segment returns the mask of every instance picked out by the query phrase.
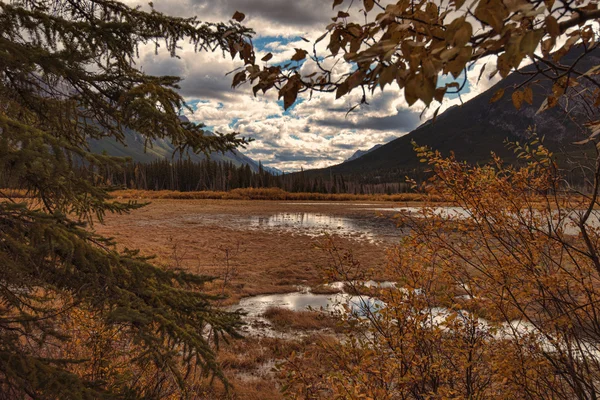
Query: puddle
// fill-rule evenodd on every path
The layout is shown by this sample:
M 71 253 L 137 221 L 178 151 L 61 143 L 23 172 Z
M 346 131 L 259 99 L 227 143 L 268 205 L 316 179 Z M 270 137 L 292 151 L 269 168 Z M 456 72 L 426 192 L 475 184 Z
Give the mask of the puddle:
M 285 332 L 275 331 L 267 320 L 262 316 L 269 307 L 279 307 L 297 311 L 313 310 L 325 312 L 335 312 L 342 313 L 350 311 L 358 317 L 363 317 L 370 313 L 376 314 L 379 310 L 386 306 L 384 302 L 365 296 L 356 296 L 344 293 L 330 295 L 310 293 L 309 288 L 305 287 L 301 291 L 292 293 L 254 296 L 242 299 L 239 304 L 231 309 L 241 309 L 248 314 L 244 317 L 247 323 L 245 333 L 255 336 L 275 337 L 292 340 L 307 333 L 299 331 Z M 516 320 L 495 325 L 482 318 L 476 318 L 477 324 L 477 329 L 486 332 L 499 339 L 516 339 L 535 335 L 540 344 L 545 351 L 551 352 L 568 349 L 574 353 L 576 357 L 591 357 L 600 361 L 600 348 L 597 343 L 585 341 L 579 342 L 583 349 L 575 348 L 540 333 L 535 325 L 526 321 Z M 472 316 L 468 311 L 462 310 L 452 311 L 443 307 L 433 307 L 422 311 L 428 315 L 426 323 L 432 326 L 441 326 L 443 330 L 448 318 L 461 320 L 465 323 L 470 323 Z M 394 282 L 382 282 L 369 281 L 362 282 L 362 286 L 371 287 L 394 288 L 400 291 L 406 291 L 402 288 L 397 288 Z M 329 286 L 343 290 L 346 282 L 333 282 Z
M 273 337 L 285 337 L 294 338 L 302 332 L 286 333 L 278 332 L 273 330 L 268 320 L 262 317 L 266 310 L 272 307 L 286 308 L 295 311 L 305 311 L 312 310 L 331 313 L 343 313 L 349 311 L 359 317 L 364 316 L 371 312 L 375 312 L 385 305 L 379 300 L 365 296 L 356 296 L 345 293 L 331 294 L 315 294 L 310 292 L 308 287 L 303 287 L 301 291 L 283 294 L 262 295 L 243 298 L 238 305 L 232 307 L 232 309 L 240 309 L 248 314 L 244 317 L 247 323 L 245 329 L 246 333 L 251 335 Z M 369 281 L 362 284 L 368 287 L 395 287 L 393 282 L 381 282 Z M 330 286 L 342 290 L 345 282 L 333 282 Z
M 464 208 L 460 207 L 436 207 L 427 209 L 435 215 L 439 216 L 443 218 L 469 218 L 469 213 Z M 418 207 L 392 207 L 386 208 L 378 207 L 376 208 L 363 208 L 363 210 L 376 211 L 383 212 L 383 211 L 399 213 L 417 214 L 421 212 L 422 209 Z
M 363 282 L 352 281 L 351 283 L 355 285 L 363 286 L 369 288 L 396 288 L 396 282 L 379 282 L 370 280 Z M 326 285 L 326 286 L 343 291 L 347 284 L 347 282 L 334 282 Z
M 569 213 L 560 216 L 561 220 L 559 222 L 559 215 L 555 212 L 549 213 L 545 211 L 541 213 L 537 212 L 533 212 L 533 218 L 527 210 L 523 210 L 520 214 L 522 218 L 528 221 L 534 219 L 529 224 L 534 224 L 533 221 L 538 220 L 539 229 L 547 232 L 549 224 L 555 229 L 561 229 L 565 235 L 579 235 L 580 229 L 577 222 L 586 210 L 574 210 Z M 435 207 L 426 209 L 434 215 L 446 219 L 469 219 L 473 218 L 470 211 L 462 207 Z M 422 217 L 421 213 L 422 209 L 418 207 L 406 207 L 384 208 L 362 208 L 365 210 L 384 212 L 405 213 L 418 218 Z M 586 223 L 587 227 L 593 229 L 600 229 L 600 210 L 593 210 L 589 218 Z M 512 215 L 516 218 L 517 214 Z
M 349 206 L 376 206 L 379 204 L 375 203 L 359 203 L 337 202 L 282 202 L 278 204 L 287 205 L 309 205 L 313 206 L 330 205 Z
M 197 224 L 201 226 L 218 226 L 233 229 L 272 231 L 316 237 L 326 234 L 340 236 L 357 240 L 362 240 L 374 243 L 395 241 L 402 235 L 402 230 L 397 228 L 395 221 L 391 218 L 379 217 L 374 213 L 370 215 L 350 215 L 344 216 L 314 212 L 279 212 L 274 214 L 260 215 L 226 214 L 204 214 L 186 215 L 174 220 L 169 221 L 170 224 Z
M 325 234 L 362 238 L 373 242 L 386 237 L 398 237 L 400 233 L 393 220 L 386 218 L 378 218 L 375 216 L 339 216 L 330 214 L 306 212 L 289 213 L 278 213 L 263 217 L 259 216 L 251 216 L 250 227 L 257 229 L 272 229 L 313 236 L 318 236 Z
M 242 299 L 237 307 L 241 308 L 248 313 L 248 317 L 256 317 L 262 315 L 269 307 L 275 307 L 286 308 L 295 311 L 301 311 L 314 310 L 328 312 L 345 312 L 345 305 L 358 315 L 364 314 L 370 310 L 372 311 L 383 304 L 381 301 L 364 296 L 355 296 L 344 293 L 332 294 L 315 294 L 308 292 L 295 292 L 293 293 L 255 296 Z

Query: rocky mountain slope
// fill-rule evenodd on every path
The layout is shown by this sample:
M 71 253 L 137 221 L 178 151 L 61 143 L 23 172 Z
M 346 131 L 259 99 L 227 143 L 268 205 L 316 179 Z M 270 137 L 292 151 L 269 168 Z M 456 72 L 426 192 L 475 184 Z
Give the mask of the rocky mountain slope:
M 352 161 L 361 157 L 383 146 L 383 144 L 378 144 L 374 146 L 367 150 L 358 150 L 350 157 L 343 162 L 347 162 Z
M 125 146 L 118 142 L 112 138 L 107 138 L 100 140 L 89 140 L 90 150 L 95 153 L 101 153 L 105 152 L 109 155 L 123 157 L 131 157 L 134 161 L 146 163 L 159 159 L 174 157 L 176 159 L 181 156 L 176 154 L 174 146 L 168 140 L 160 139 L 153 141 L 152 145 L 145 148 L 145 138 L 140 134 L 132 130 L 125 131 Z M 258 171 L 259 167 L 259 163 L 237 150 L 221 153 L 213 153 L 209 156 L 212 161 L 223 162 L 231 162 L 238 167 L 247 163 L 254 172 Z M 190 153 L 184 156 L 196 161 L 200 161 L 206 159 L 205 154 L 198 154 Z M 263 166 L 265 170 L 277 175 L 282 172 L 274 168 Z
M 488 90 L 460 106 L 456 106 L 447 110 L 434 121 L 428 121 L 409 134 L 399 138 L 355 159 L 325 169 L 304 171 L 312 176 L 338 174 L 358 179 L 362 176 L 375 176 L 384 181 L 396 181 L 404 177 L 408 171 L 421 167 L 413 149 L 412 141 L 439 150 L 444 154 L 454 151 L 457 158 L 472 162 L 485 162 L 490 159 L 490 152 L 493 151 L 509 161 L 514 159 L 513 152 L 503 144 L 506 139 L 513 141 L 526 139 L 531 136 L 530 128 L 534 128 L 538 135 L 545 137 L 545 144 L 557 153 L 567 154 L 582 153 L 581 146 L 576 146 L 572 143 L 585 137 L 586 131 L 582 124 L 586 120 L 587 112 L 584 105 L 572 100 L 570 104 L 563 103 L 542 113 L 536 113 L 547 95 L 551 93 L 551 82 L 547 79 L 542 79 L 531 86 L 534 94 L 532 106 L 524 102 L 520 110 L 516 109 L 511 99 L 513 89 L 531 77 L 526 73 L 534 71 L 534 66 L 530 65 L 510 75 Z M 595 66 L 600 64 L 600 50 L 588 55 L 577 64 L 577 69 L 584 72 Z M 571 52 L 561 59 L 562 64 L 570 65 L 579 56 L 579 49 Z M 500 89 L 505 89 L 505 94 L 500 100 L 490 103 L 491 98 Z M 566 105 L 569 110 L 568 114 L 562 110 Z

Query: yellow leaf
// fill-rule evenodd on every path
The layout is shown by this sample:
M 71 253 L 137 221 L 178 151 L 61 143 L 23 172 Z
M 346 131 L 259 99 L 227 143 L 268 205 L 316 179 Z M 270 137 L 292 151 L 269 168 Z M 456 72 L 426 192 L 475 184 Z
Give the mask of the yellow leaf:
M 232 19 L 237 20 L 235 21 L 242 22 L 245 18 L 245 14 L 238 11 L 236 11 L 232 17 Z
M 502 98 L 505 90 L 502 88 L 498 90 L 497 90 L 490 100 L 490 103 L 492 103 L 496 102 Z
M 405 98 L 409 106 L 410 106 L 415 103 L 418 99 L 417 90 L 418 84 L 418 80 L 416 76 L 412 75 L 407 79 L 404 92 L 405 92 Z
M 474 14 L 476 18 L 492 27 L 496 32 L 500 33 L 502 30 L 504 19 L 508 16 L 508 12 L 501 0 L 480 0 Z
M 306 57 L 308 53 L 306 50 L 295 48 L 296 52 L 294 55 L 291 59 L 293 61 L 300 61 L 306 58 Z
M 546 27 L 546 31 L 553 37 L 556 37 L 560 35 L 560 28 L 557 21 L 553 16 L 550 15 L 545 18 Z
M 517 110 L 521 110 L 520 109 L 522 106 L 523 101 L 524 97 L 523 92 L 519 91 L 514 91 L 512 95 L 512 100 L 513 104 Z
M 468 22 L 464 22 L 457 31 L 454 37 L 455 45 L 458 46 L 462 47 L 466 45 L 470 41 L 472 34 L 472 27 L 470 23 Z
M 380 72 L 379 80 L 379 84 L 382 89 L 384 88 L 386 84 L 391 84 L 395 78 L 396 77 L 397 67 L 394 65 L 390 65 L 392 66 L 385 67 L 381 73 Z

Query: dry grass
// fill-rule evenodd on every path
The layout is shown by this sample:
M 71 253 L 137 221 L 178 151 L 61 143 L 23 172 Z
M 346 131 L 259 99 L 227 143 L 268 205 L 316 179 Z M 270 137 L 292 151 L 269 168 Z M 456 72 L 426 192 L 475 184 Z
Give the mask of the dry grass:
M 288 340 L 273 338 L 257 338 L 249 337 L 242 340 L 235 340 L 223 346 L 218 353 L 218 360 L 221 364 L 232 386 L 228 392 L 219 381 L 212 382 L 205 380 L 198 382 L 195 387 L 196 398 L 207 400 L 279 400 L 284 398 L 277 380 L 277 373 L 273 370 L 276 365 L 286 360 L 294 353 L 301 353 L 310 349 L 314 349 L 321 341 L 331 341 L 336 339 L 328 335 L 307 335 L 297 340 Z
M 121 247 L 140 249 L 144 255 L 156 255 L 155 263 L 182 268 L 190 272 L 220 277 L 220 279 L 206 286 L 211 293 L 223 293 L 230 296 L 224 305 L 237 303 L 240 298 L 254 295 L 293 292 L 298 285 L 314 287 L 322 283 L 323 269 L 331 262 L 328 254 L 316 247 L 318 239 L 291 231 L 265 230 L 250 230 L 247 226 L 230 224 L 226 227 L 219 223 L 220 219 L 234 220 L 236 215 L 254 215 L 265 216 L 281 212 L 297 213 L 295 212 L 351 213 L 376 218 L 374 212 L 350 205 L 342 210 L 339 205 L 316 206 L 263 201 L 179 200 L 153 200 L 149 205 L 126 215 L 107 215 L 103 224 L 93 226 L 98 233 L 115 238 Z M 355 256 L 367 269 L 382 270 L 385 263 L 385 250 L 376 244 L 344 237 L 335 237 L 336 244 L 343 248 L 352 248 Z M 223 290 L 223 278 L 226 272 L 226 255 L 225 250 L 229 250 L 229 263 L 235 272 Z M 203 217 L 211 217 L 210 223 L 203 222 Z
M 34 193 L 31 192 L 24 189 L 23 189 L 0 188 L 0 198 L 24 199 L 31 198 L 35 198 Z
M 287 192 L 278 188 L 248 188 L 244 189 L 235 189 L 227 192 L 213 191 L 195 191 L 191 192 L 169 191 L 119 190 L 112 193 L 115 198 L 120 199 L 193 199 L 197 200 L 202 199 L 225 200 L 278 200 L 283 201 L 287 200 L 298 201 L 389 201 L 393 202 L 408 201 L 421 201 L 425 200 L 434 201 L 436 200 L 417 193 L 405 193 L 388 195 L 384 194 L 363 195 L 357 194 L 337 194 L 307 193 L 303 192 L 297 193 Z
M 339 332 L 343 329 L 337 319 L 330 315 L 321 312 L 313 311 L 296 311 L 278 307 L 269 307 L 262 316 L 270 321 L 274 329 L 281 331 L 295 330 L 300 331 L 322 330 L 327 329 Z
M 225 227 L 221 221 L 235 219 L 235 215 L 250 215 L 267 216 L 277 213 L 323 212 L 338 215 L 355 214 L 374 217 L 375 212 L 368 209 L 360 209 L 360 205 L 319 204 L 318 208 L 310 204 L 297 204 L 290 202 L 264 201 L 183 200 L 155 199 L 147 206 L 125 215 L 107 215 L 104 224 L 94 224 L 96 232 L 116 238 L 121 247 L 138 248 L 145 255 L 157 255 L 156 263 L 181 268 L 194 273 L 218 276 L 218 280 L 207 285 L 206 289 L 213 293 L 224 293 L 231 297 L 221 304 L 234 304 L 242 297 L 259 294 L 292 292 L 297 290 L 297 286 L 317 286 L 322 282 L 323 268 L 330 264 L 329 254 L 315 247 L 317 239 L 300 233 L 271 230 L 249 230 L 247 226 L 229 223 Z M 324 328 L 337 329 L 335 322 L 309 313 L 293 313 L 279 318 L 283 325 L 307 329 L 302 337 L 295 340 L 249 337 L 222 345 L 217 357 L 234 388 L 229 392 L 218 382 L 200 381 L 195 385 L 194 398 L 215 400 L 236 399 L 282 399 L 276 373 L 271 371 L 274 365 L 287 359 L 293 350 L 298 354 L 314 347 L 324 337 L 334 341 Z M 385 261 L 384 249 L 377 244 L 336 236 L 336 243 L 343 248 L 351 248 L 366 267 L 380 271 Z M 227 270 L 227 261 L 225 249 L 229 251 L 229 277 L 227 285 L 223 286 Z M 386 206 L 380 202 L 377 207 Z
M 325 285 L 321 284 L 323 285 L 318 285 L 313 287 L 310 289 L 311 293 L 316 294 L 326 294 L 324 295 L 331 294 L 337 294 L 342 292 L 342 290 L 328 285 Z

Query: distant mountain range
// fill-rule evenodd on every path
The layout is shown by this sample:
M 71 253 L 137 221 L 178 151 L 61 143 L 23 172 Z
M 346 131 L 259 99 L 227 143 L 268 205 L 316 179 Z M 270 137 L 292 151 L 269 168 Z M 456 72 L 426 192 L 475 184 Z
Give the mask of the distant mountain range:
M 545 137 L 544 144 L 557 154 L 576 154 L 581 156 L 583 152 L 582 147 L 573 145 L 574 141 L 580 140 L 588 134 L 581 124 L 586 118 L 588 111 L 584 105 L 572 100 L 568 105 L 569 111 L 568 115 L 563 111 L 564 101 L 557 106 L 541 113 L 537 113 L 543 101 L 552 90 L 550 80 L 544 79 L 532 85 L 533 93 L 533 105 L 524 103 L 520 110 L 515 109 L 511 99 L 514 88 L 523 83 L 531 77 L 526 73 L 534 71 L 535 66 L 530 65 L 510 75 L 488 90 L 460 106 L 455 106 L 447 110 L 434 121 L 428 121 L 410 133 L 383 145 L 363 153 L 359 152 L 342 164 L 322 169 L 304 171 L 309 176 L 329 176 L 339 174 L 354 180 L 360 180 L 366 176 L 375 177 L 381 182 L 392 182 L 402 180 L 408 171 L 423 168 L 413 149 L 412 140 L 419 145 L 427 145 L 447 155 L 450 151 L 454 151 L 458 159 L 474 162 L 488 162 L 492 151 L 508 161 L 514 160 L 514 153 L 504 145 L 505 138 L 511 141 L 522 141 L 532 136 L 529 127 L 534 127 L 538 135 Z M 600 65 L 600 50 L 587 55 L 577 65 L 577 70 L 585 72 L 595 66 Z M 574 49 L 560 60 L 563 64 L 568 65 L 574 62 L 580 54 L 580 49 Z M 505 89 L 505 95 L 496 102 L 490 104 L 490 99 L 500 89 Z
M 352 161 L 361 157 L 383 146 L 383 144 L 378 144 L 367 150 L 358 150 L 350 157 L 343 162 L 347 162 Z
M 131 157 L 134 161 L 141 162 L 150 162 L 160 159 L 170 158 L 174 157 L 176 159 L 181 156 L 175 153 L 175 148 L 171 142 L 165 139 L 155 139 L 149 147 L 145 147 L 145 138 L 137 132 L 132 130 L 125 131 L 125 146 L 117 141 L 113 138 L 106 138 L 98 140 L 89 140 L 90 150 L 95 153 L 101 153 L 105 152 L 109 155 L 121 157 Z M 253 171 L 257 172 L 259 168 L 259 163 L 237 150 L 233 150 L 224 153 L 216 152 L 210 154 L 211 161 L 224 162 L 231 162 L 237 166 L 248 164 Z M 189 158 L 194 161 L 200 161 L 206 159 L 205 154 L 195 154 L 191 152 L 184 156 Z M 279 176 L 282 172 L 275 168 L 268 167 L 263 165 L 264 170 Z M 181 118 L 187 121 L 186 116 Z

